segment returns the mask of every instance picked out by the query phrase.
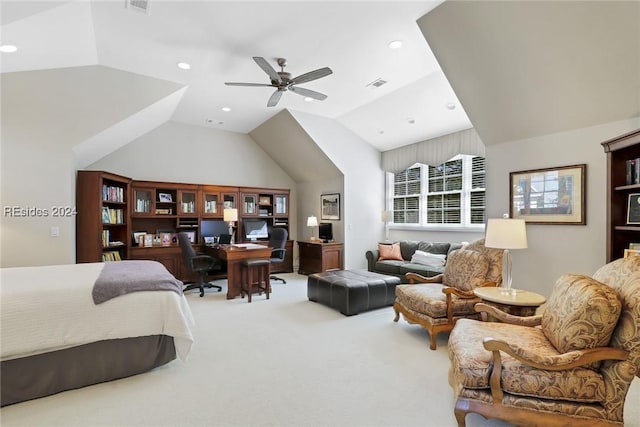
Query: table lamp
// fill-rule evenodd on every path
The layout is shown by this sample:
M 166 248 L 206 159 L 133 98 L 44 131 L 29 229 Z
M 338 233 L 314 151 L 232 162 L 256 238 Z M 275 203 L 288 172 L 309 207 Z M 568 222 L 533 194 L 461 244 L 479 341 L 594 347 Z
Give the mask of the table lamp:
M 506 214 L 504 218 L 490 218 L 487 223 L 485 239 L 485 246 L 491 248 L 504 249 L 503 264 L 506 259 L 506 279 L 503 279 L 503 285 L 507 293 L 512 293 L 512 263 L 510 249 L 522 249 L 527 248 L 527 241 L 525 221 L 521 219 L 516 219 L 508 218 Z
M 231 239 L 232 244 L 234 241 L 233 237 L 234 233 L 233 228 L 234 222 L 238 220 L 238 210 L 235 208 L 225 208 L 223 211 L 223 220 L 229 224 L 229 234 L 232 236 Z
M 387 210 L 381 212 L 381 219 L 383 223 L 384 221 L 385 227 L 385 241 L 388 242 L 389 240 L 389 225 L 388 225 L 392 218 L 392 212 Z
M 312 228 L 311 232 L 312 232 L 311 240 L 313 241 L 317 240 L 315 236 L 314 235 L 314 228 L 312 227 L 316 227 L 318 226 L 318 222 L 317 217 L 312 215 L 307 218 L 307 226 Z

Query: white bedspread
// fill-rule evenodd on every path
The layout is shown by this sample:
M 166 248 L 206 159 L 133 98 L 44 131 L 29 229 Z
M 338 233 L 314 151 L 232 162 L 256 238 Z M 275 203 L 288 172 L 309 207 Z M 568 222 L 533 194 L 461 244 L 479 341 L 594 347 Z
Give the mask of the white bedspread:
M 117 297 L 96 306 L 92 299 L 92 287 L 105 263 L 86 263 L 65 265 L 7 268 L 0 269 L 0 295 L 1 361 L 62 349 L 103 340 L 164 334 L 174 337 L 176 351 L 181 360 L 186 360 L 193 342 L 192 329 L 194 322 L 191 311 L 185 297 L 170 291 L 157 291 L 137 292 Z

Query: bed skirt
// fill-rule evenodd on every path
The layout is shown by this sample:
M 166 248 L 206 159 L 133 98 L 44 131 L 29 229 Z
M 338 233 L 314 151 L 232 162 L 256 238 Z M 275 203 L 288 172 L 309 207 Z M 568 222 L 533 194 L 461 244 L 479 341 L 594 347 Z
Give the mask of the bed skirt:
M 1 362 L 0 407 L 90 385 L 135 375 L 165 364 L 176 358 L 176 353 L 173 337 L 162 335 L 106 340 L 56 351 Z

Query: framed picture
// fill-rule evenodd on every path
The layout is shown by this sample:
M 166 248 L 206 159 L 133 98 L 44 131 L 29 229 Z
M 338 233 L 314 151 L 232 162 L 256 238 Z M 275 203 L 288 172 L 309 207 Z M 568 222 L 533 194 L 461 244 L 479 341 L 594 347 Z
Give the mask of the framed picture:
M 161 202 L 172 202 L 172 195 L 169 193 L 158 193 L 160 203 Z
M 186 233 L 188 237 L 190 242 L 193 244 L 197 243 L 196 242 L 196 232 L 194 231 L 185 231 L 185 235 Z
M 586 225 L 586 164 L 575 165 L 515 172 L 510 172 L 510 203 L 509 212 L 511 218 L 524 219 L 527 223 L 542 224 Z
M 640 193 L 632 193 L 628 195 L 627 218 L 627 224 L 640 224 Z
M 136 231 L 132 233 L 133 246 L 141 246 L 145 243 L 142 240 L 142 245 L 141 242 L 141 236 L 143 240 L 145 238 L 143 236 L 147 234 L 146 231 Z
M 340 193 L 335 193 L 333 194 L 325 194 L 321 195 L 321 220 L 340 220 Z

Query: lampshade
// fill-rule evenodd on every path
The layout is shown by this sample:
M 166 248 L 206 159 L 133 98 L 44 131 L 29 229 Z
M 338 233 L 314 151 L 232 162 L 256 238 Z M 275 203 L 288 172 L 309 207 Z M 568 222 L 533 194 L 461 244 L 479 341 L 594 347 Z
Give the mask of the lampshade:
M 527 241 L 525 221 L 521 219 L 505 218 L 490 218 L 487 223 L 485 239 L 485 247 L 504 249 L 522 249 L 527 248 Z
M 386 210 L 381 212 L 381 218 L 382 222 L 390 222 L 392 217 L 392 212 Z
M 237 221 L 238 219 L 238 210 L 234 208 L 227 208 L 223 210 L 223 220 L 226 222 L 230 222 Z
M 313 227 L 318 226 L 318 221 L 316 216 L 309 216 L 307 219 L 307 226 L 309 227 Z

